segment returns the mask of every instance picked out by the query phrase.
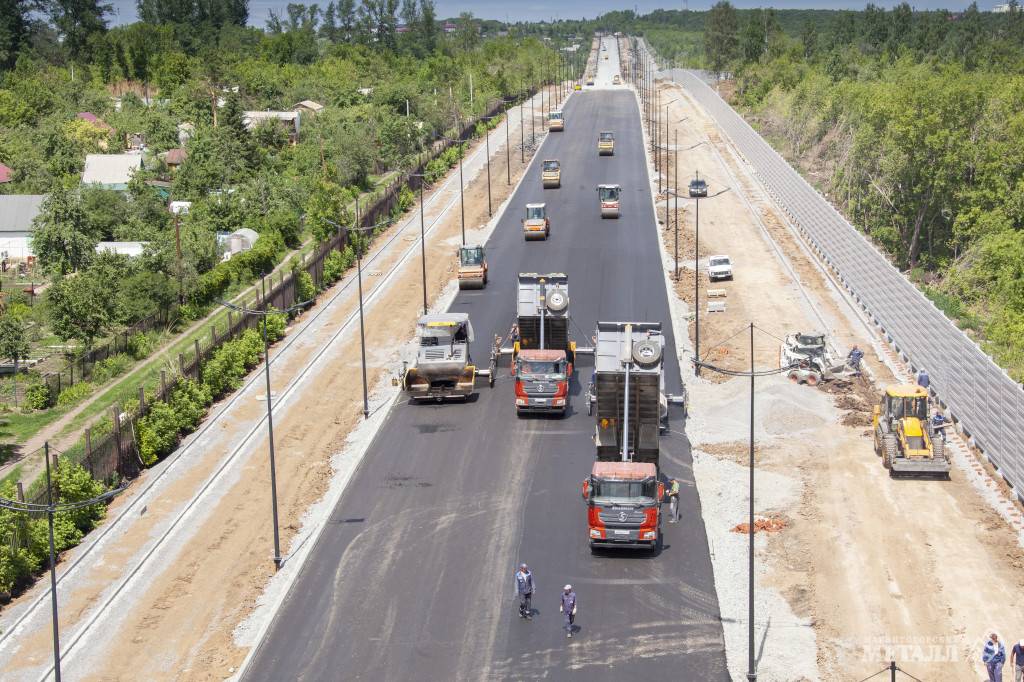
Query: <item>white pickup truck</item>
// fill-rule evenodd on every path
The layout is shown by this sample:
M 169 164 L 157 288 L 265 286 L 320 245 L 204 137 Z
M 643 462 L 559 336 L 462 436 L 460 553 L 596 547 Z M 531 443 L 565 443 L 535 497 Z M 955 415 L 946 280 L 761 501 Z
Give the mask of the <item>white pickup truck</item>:
M 714 281 L 724 279 L 732 280 L 733 276 L 732 265 L 729 256 L 725 255 L 711 255 L 708 260 L 708 274 L 709 280 Z

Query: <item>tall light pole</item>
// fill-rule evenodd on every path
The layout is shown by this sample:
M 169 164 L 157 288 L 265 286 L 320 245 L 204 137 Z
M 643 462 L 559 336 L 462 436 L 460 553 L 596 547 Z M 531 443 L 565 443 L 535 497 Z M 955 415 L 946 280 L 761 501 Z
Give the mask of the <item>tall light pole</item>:
M 360 326 L 360 340 L 364 419 L 368 418 L 369 413 L 368 402 L 368 388 L 365 343 L 364 308 L 363 297 L 363 291 L 361 279 L 361 261 L 364 254 L 363 240 L 361 236 L 356 242 L 354 251 L 357 259 L 357 272 L 358 294 Z M 360 228 L 357 221 L 350 231 L 355 233 L 374 230 L 381 225 Z M 347 229 L 336 222 L 324 219 L 330 224 L 341 230 Z
M 421 241 L 422 289 L 424 316 L 428 311 L 426 271 L 425 238 L 424 201 L 424 195 L 425 175 L 421 173 L 410 174 L 410 177 L 419 177 L 420 213 Z M 488 169 L 489 167 L 489 151 L 488 153 Z
M 699 203 L 701 198 L 698 193 L 691 191 L 691 196 L 695 201 L 695 257 L 694 268 L 695 272 L 694 287 L 695 333 L 695 356 L 699 361 L 700 355 L 700 338 L 699 315 L 700 308 L 699 293 L 699 275 L 700 267 L 699 244 Z M 728 191 L 727 187 L 713 194 L 703 196 L 704 200 L 714 198 Z M 699 362 L 695 364 L 695 372 L 696 376 L 700 376 L 701 363 Z M 695 180 L 699 179 L 699 174 L 695 174 Z
M 491 181 L 491 168 L 490 163 L 489 140 L 490 132 L 489 121 L 496 116 L 481 116 L 479 119 L 485 121 L 485 134 L 486 160 L 487 189 L 488 203 L 488 213 L 489 217 L 493 216 L 492 204 Z
M 521 132 L 521 164 L 525 165 L 525 125 L 524 112 L 526 97 L 525 90 L 520 104 L 520 116 L 521 122 L 520 126 Z
M 694 363 L 717 373 L 734 377 L 749 377 L 750 381 L 749 407 L 748 494 L 748 638 L 748 670 L 746 676 L 748 682 L 756 682 L 755 631 L 755 617 L 754 598 L 755 594 L 754 575 L 755 529 L 754 506 L 755 482 L 755 441 L 754 418 L 755 376 L 768 376 L 789 371 L 793 366 L 756 370 L 754 362 L 754 333 L 755 325 L 751 322 L 749 328 L 750 367 L 749 371 L 734 370 L 720 367 L 700 361 L 698 356 L 694 355 Z
M 502 99 L 505 106 L 505 116 L 506 148 L 507 185 L 511 186 L 511 165 L 509 133 L 510 121 L 510 116 L 508 107 L 509 101 Z
M 266 299 L 266 274 L 261 276 L 261 286 L 262 294 L 260 299 L 263 303 L 263 309 L 250 309 L 224 300 L 218 301 L 221 305 L 246 315 L 262 317 L 262 337 L 264 345 L 264 361 L 268 434 L 269 444 L 269 457 L 271 488 L 274 554 L 273 559 L 276 569 L 280 568 L 283 561 L 280 549 L 276 476 L 275 447 L 273 428 L 272 403 L 271 389 L 269 344 L 267 328 L 267 316 L 273 315 L 287 314 L 304 308 L 311 304 L 313 300 L 298 302 L 286 309 L 278 310 L 271 310 Z

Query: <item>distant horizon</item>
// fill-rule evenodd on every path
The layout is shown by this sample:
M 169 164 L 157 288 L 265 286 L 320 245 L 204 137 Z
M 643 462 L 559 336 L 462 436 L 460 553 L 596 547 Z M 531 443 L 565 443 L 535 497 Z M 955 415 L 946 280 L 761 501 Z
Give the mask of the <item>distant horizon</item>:
M 466 11 L 472 12 L 474 17 L 509 22 L 593 19 L 610 11 L 636 9 L 640 15 L 659 9 L 683 9 L 685 5 L 692 11 L 706 11 L 714 4 L 714 0 L 694 0 L 684 4 L 683 0 L 670 4 L 654 0 L 642 1 L 626 4 L 612 0 L 594 0 L 586 2 L 565 1 L 558 5 L 559 13 L 552 13 L 552 4 L 536 2 L 519 3 L 510 7 L 507 1 L 485 0 L 478 2 L 459 2 L 455 0 L 437 0 L 436 9 L 438 18 L 455 17 Z M 778 9 L 863 10 L 868 2 L 848 2 L 841 0 L 786 0 L 778 2 L 760 2 L 756 0 L 730 0 L 739 10 L 766 7 Z M 263 28 L 272 10 L 286 16 L 287 0 L 249 0 L 249 26 Z M 113 12 L 106 16 L 110 26 L 129 24 L 138 20 L 136 0 L 112 0 Z M 915 10 L 931 10 L 946 9 L 959 12 L 969 7 L 970 1 L 948 2 L 941 0 L 925 0 L 911 3 Z M 980 10 L 987 11 L 1002 3 L 995 0 L 984 0 L 978 4 Z M 900 3 L 891 1 L 876 3 L 879 7 L 890 8 Z M 328 5 L 327 1 L 306 4 L 318 4 L 322 9 Z M 571 10 L 578 6 L 579 14 L 572 14 Z

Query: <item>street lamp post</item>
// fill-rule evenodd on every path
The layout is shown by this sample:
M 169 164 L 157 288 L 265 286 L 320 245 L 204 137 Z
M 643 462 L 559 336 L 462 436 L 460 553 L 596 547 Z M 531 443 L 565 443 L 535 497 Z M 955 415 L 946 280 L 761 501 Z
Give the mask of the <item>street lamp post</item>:
M 505 105 L 505 114 L 506 150 L 507 183 L 511 187 L 511 169 L 509 132 L 510 122 L 510 117 L 508 109 L 508 101 L 502 100 Z
M 425 175 L 421 173 L 416 174 L 411 174 L 411 177 L 419 177 L 420 211 L 421 243 L 422 289 L 424 316 L 428 311 L 426 272 L 425 237 L 424 202 L 424 195 Z M 488 153 L 488 171 L 489 169 L 489 151 Z
M 521 133 L 521 164 L 525 165 L 525 125 L 524 112 L 526 97 L 525 91 L 524 89 L 523 97 L 520 103 L 520 117 L 521 121 L 520 125 Z
M 694 355 L 694 364 L 724 375 L 736 377 L 750 377 L 749 410 L 748 491 L 748 637 L 748 669 L 746 676 L 748 682 L 756 682 L 755 631 L 755 612 L 754 601 L 755 593 L 754 576 L 755 528 L 754 505 L 755 483 L 755 421 L 755 407 L 754 403 L 755 391 L 755 377 L 777 374 L 790 370 L 792 366 L 779 367 L 759 371 L 755 369 L 754 358 L 754 333 L 755 325 L 751 321 L 749 329 L 750 368 L 747 372 L 722 368 L 700 361 L 699 356 Z
M 369 413 L 368 402 L 368 388 L 365 345 L 365 337 L 363 291 L 361 277 L 361 260 L 364 255 L 362 237 L 356 241 L 355 253 L 357 260 L 357 276 L 360 328 L 361 368 L 362 372 L 363 406 L 364 419 L 368 418 Z M 358 220 L 351 230 L 352 232 L 371 231 L 379 226 L 371 226 L 367 228 L 358 227 Z M 340 230 L 345 229 L 339 224 L 326 219 L 324 220 Z
M 699 360 L 700 338 L 699 315 L 700 306 L 699 297 L 699 272 L 700 268 L 699 245 L 699 208 L 700 196 L 694 196 L 695 204 L 695 257 L 694 268 L 695 272 L 694 287 L 695 333 L 695 355 Z M 728 191 L 727 187 L 714 194 L 705 196 L 705 200 L 714 198 Z M 700 363 L 695 364 L 695 372 L 696 376 L 700 376 Z
M 276 480 L 275 449 L 273 430 L 270 367 L 269 344 L 267 330 L 267 317 L 268 311 L 266 301 L 266 289 L 265 276 L 261 279 L 262 297 L 264 304 L 262 334 L 264 345 L 264 360 L 266 391 L 267 415 L 272 504 L 274 552 L 274 562 L 276 569 L 280 568 L 282 561 L 280 549 Z

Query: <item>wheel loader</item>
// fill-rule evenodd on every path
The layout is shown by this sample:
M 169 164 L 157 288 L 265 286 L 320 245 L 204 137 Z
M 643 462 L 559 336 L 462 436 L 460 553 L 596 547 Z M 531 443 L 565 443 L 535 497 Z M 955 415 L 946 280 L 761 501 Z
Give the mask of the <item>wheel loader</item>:
M 948 478 L 951 466 L 941 436 L 932 426 L 929 417 L 927 389 L 915 384 L 900 384 L 887 387 L 873 413 L 874 450 L 882 458 L 883 464 L 892 477 L 907 476 Z

